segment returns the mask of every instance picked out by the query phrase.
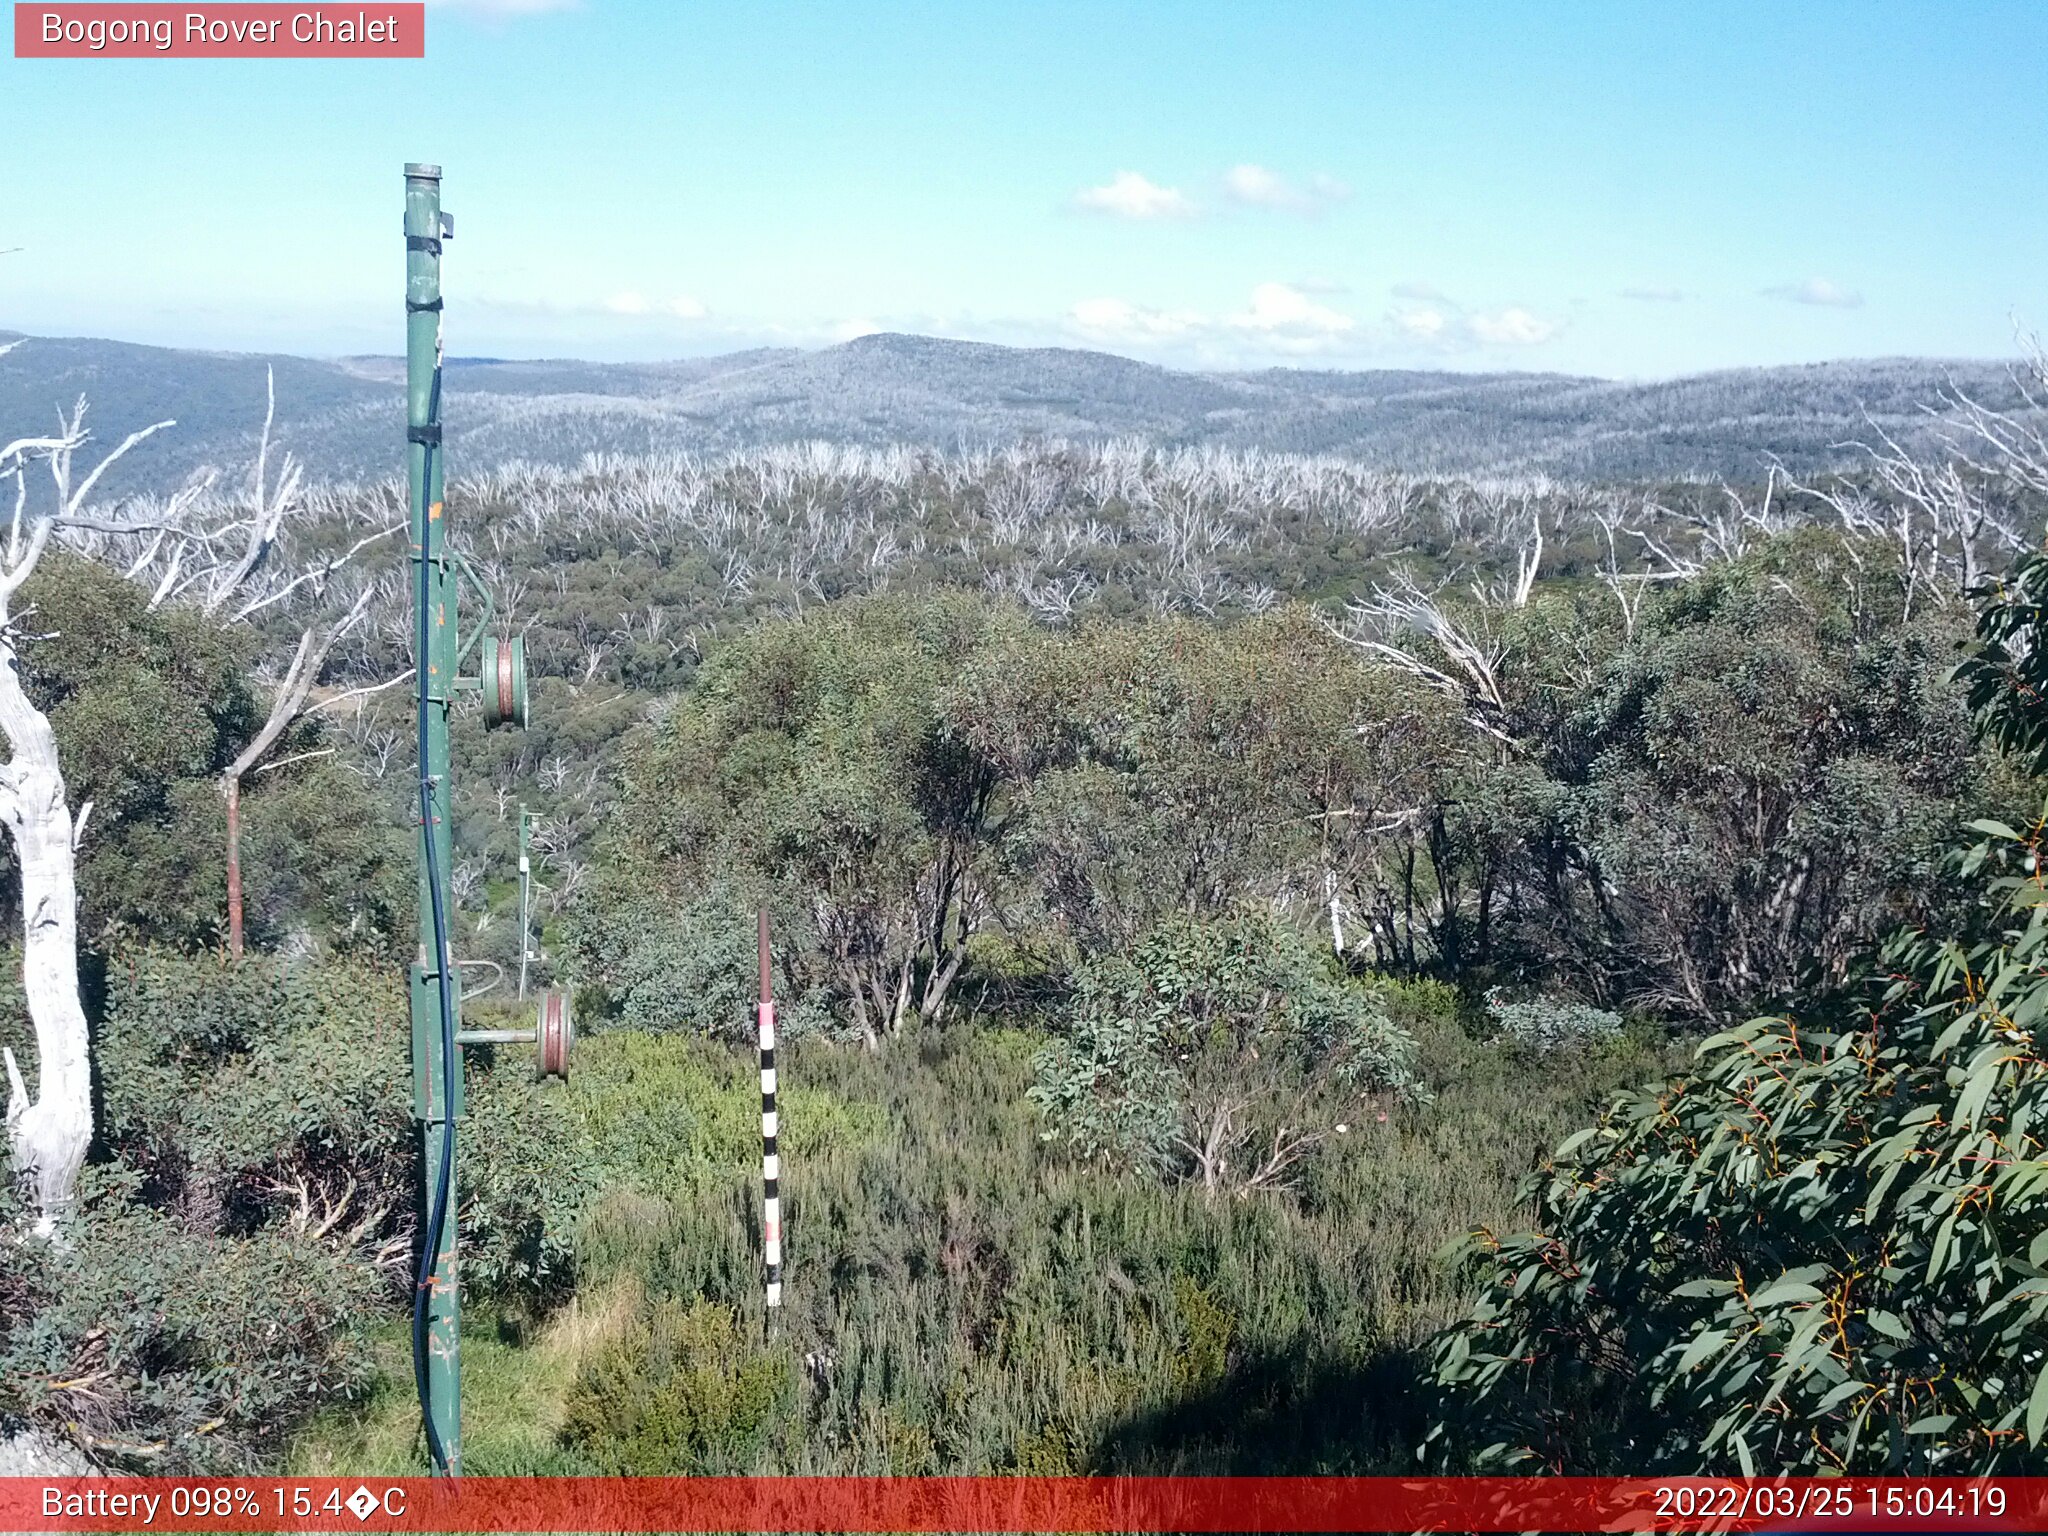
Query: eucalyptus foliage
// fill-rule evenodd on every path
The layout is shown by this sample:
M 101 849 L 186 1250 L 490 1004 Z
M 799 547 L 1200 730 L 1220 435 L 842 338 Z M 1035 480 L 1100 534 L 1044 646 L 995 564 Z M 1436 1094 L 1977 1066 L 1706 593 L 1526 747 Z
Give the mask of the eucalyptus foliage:
M 1448 1461 L 1572 1471 L 2042 1471 L 2048 1460 L 2048 879 L 2048 814 L 2021 828 L 1979 820 L 1980 842 L 1958 862 L 1976 905 L 1947 935 L 1909 929 L 1883 949 L 1862 989 L 1747 1022 L 1705 1040 L 1690 1076 L 1616 1104 L 1599 1124 L 1567 1142 L 1538 1183 L 1538 1230 L 1514 1237 L 1478 1232 L 1464 1249 L 1484 1288 L 1471 1314 L 1439 1339 L 1434 1368 L 1448 1406 L 1426 1449 Z M 2038 768 L 2048 747 L 2040 557 L 1990 593 L 1963 676 L 1980 733 Z
M 1692 1076 L 1619 1104 L 1595 1127 L 1566 1142 L 1541 1184 L 1539 1231 L 1515 1237 L 1478 1233 L 1465 1250 L 1485 1285 L 1475 1310 L 1439 1342 L 1435 1368 L 1454 1410 L 1436 1431 L 1438 1453 L 1465 1446 L 1480 1465 L 1525 1463 L 1559 1471 L 1982 1471 L 2036 1468 L 2048 1410 L 2048 1063 L 2040 1047 L 2048 1009 L 2048 889 L 2035 866 L 2048 822 L 2021 834 L 1985 823 L 1990 841 L 1976 852 L 2000 928 L 1974 945 L 1912 936 L 1893 948 L 1877 996 L 1799 1018 L 1759 1017 L 1704 1041 Z
M 1981 604 L 1975 640 L 1957 673 L 1966 688 L 1968 701 L 1981 735 L 2037 772 L 2048 771 L 2048 555 L 2036 553 L 2018 561 L 2009 575 L 1991 582 L 1978 594 Z
M 149 1192 L 201 1233 L 252 1225 L 286 1192 L 368 1241 L 411 1205 L 414 1161 L 404 1051 L 405 1029 L 401 981 L 384 970 L 356 964 L 293 965 L 262 957 L 237 963 L 140 948 L 110 960 L 98 1055 L 106 1142 L 147 1178 Z
M 718 882 L 694 900 L 678 901 L 655 892 L 629 893 L 600 914 L 582 914 L 570 924 L 575 944 L 622 1027 L 650 1033 L 695 1032 L 738 1044 L 755 1039 L 758 984 L 755 913 L 726 882 Z M 785 1041 L 832 1028 L 823 988 L 813 985 L 793 997 L 787 977 L 778 989 L 778 1031 Z
M 741 913 L 760 905 L 775 915 L 778 975 L 798 1000 L 828 991 L 869 1043 L 900 1033 L 908 1019 L 938 1017 L 961 970 L 968 940 L 992 913 L 994 774 L 964 751 L 940 714 L 940 690 L 968 657 L 1023 621 L 1016 612 L 956 596 L 916 600 L 877 599 L 820 610 L 797 622 L 762 626 L 717 654 L 696 683 L 641 742 L 626 771 L 626 792 L 594 903 L 605 915 L 579 924 L 585 972 L 630 1011 L 699 1014 L 717 1030 L 725 1008 L 652 992 L 661 981 L 708 975 L 718 944 L 747 944 L 715 910 L 687 918 L 683 933 L 648 916 L 649 896 L 686 908 L 714 884 Z M 729 949 L 741 987 L 752 986 L 753 965 Z
M 252 645 L 184 606 L 149 607 L 149 591 L 96 562 L 59 553 L 40 564 L 23 592 L 35 612 L 21 655 L 30 696 L 49 713 L 72 802 L 93 804 L 77 855 L 81 932 L 88 946 L 103 950 L 152 942 L 205 944 L 219 932 L 225 913 L 225 807 L 217 776 L 262 723 L 248 676 Z M 316 717 L 300 723 L 280 745 L 275 767 L 250 778 L 243 801 L 246 899 L 251 940 L 265 946 L 307 934 L 338 950 L 388 958 L 411 923 L 412 882 L 405 835 L 357 775 L 341 766 L 329 728 Z M 17 881 L 0 879 L 0 912 L 18 908 Z M 0 845 L 0 870 L 12 870 L 16 854 Z

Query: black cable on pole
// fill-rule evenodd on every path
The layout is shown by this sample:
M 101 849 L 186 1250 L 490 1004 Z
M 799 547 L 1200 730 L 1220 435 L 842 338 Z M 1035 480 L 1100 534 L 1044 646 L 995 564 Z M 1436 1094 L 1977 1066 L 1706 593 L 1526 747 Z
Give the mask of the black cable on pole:
M 430 586 L 426 520 L 431 517 L 431 507 L 424 508 L 416 594 L 417 736 L 420 814 L 435 953 L 433 957 L 440 1025 L 442 1081 L 441 1106 L 443 1118 L 439 1161 L 416 1279 L 412 1334 L 416 1385 L 430 1458 L 442 1474 L 450 1471 L 448 1454 L 435 1425 L 428 1382 L 429 1306 L 448 1209 L 453 1170 L 453 1130 L 457 1053 L 454 1001 L 449 969 L 445 914 L 434 827 L 434 779 L 430 770 L 428 713 L 432 705 L 430 651 L 432 633 L 429 615 Z M 422 499 L 432 497 L 432 464 L 438 443 L 425 443 L 422 470 Z M 430 417 L 438 424 L 441 386 L 439 344 L 430 392 Z

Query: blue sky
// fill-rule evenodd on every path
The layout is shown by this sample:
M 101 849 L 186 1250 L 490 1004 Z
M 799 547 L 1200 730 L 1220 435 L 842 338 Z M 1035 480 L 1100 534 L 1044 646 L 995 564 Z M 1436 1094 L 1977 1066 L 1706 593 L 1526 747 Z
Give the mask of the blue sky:
M 835 341 L 873 328 L 1112 350 L 1179 366 L 1508 367 L 1647 377 L 1721 367 L 1872 355 L 2005 356 L 2016 322 L 2048 325 L 2048 6 L 2031 4 L 1445 3 L 1285 0 L 721 3 L 713 0 L 450 0 L 431 7 L 425 61 L 0 60 L 0 139 L 9 149 L 0 256 L 0 327 L 200 346 L 327 354 L 398 349 L 401 163 L 439 160 L 459 232 L 447 261 L 449 347 L 457 353 L 649 358 Z

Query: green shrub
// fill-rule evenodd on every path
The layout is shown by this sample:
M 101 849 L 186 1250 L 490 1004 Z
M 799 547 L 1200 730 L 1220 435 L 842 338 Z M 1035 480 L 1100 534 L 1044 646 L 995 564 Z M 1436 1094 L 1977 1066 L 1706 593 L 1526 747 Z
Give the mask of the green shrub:
M 142 948 L 108 960 L 106 1008 L 97 1044 L 104 1100 L 103 1137 L 146 1175 L 151 1199 L 171 1203 L 194 1231 L 248 1230 L 283 1209 L 305 1210 L 304 1220 L 370 1243 L 388 1234 L 411 1205 L 414 1161 L 406 1068 L 408 1025 L 401 980 L 387 969 L 349 963 L 295 964 L 255 956 L 239 963 Z
M 0 1241 L 0 1409 L 66 1429 L 103 1461 L 148 1472 L 226 1472 L 274 1460 L 298 1420 L 318 1404 L 357 1390 L 368 1381 L 363 1330 L 375 1307 L 379 1285 L 371 1269 L 327 1245 L 279 1225 L 240 1239 L 199 1234 L 138 1199 L 141 1181 L 131 1170 L 117 1165 L 88 1168 L 81 1206 L 63 1244 Z M 11 1193 L 0 1200 L 0 1225 L 18 1230 Z
M 1598 1124 L 1567 1141 L 1537 1185 L 1539 1230 L 1506 1238 L 1482 1228 L 1463 1247 L 1483 1289 L 1469 1314 L 1437 1342 L 1434 1374 L 1445 1403 L 1428 1448 L 1448 1464 L 1580 1472 L 2013 1472 L 2048 1468 L 2048 1138 L 2048 1054 L 2041 1039 L 2048 1012 L 2048 815 L 2019 830 L 1989 819 L 1973 825 L 1984 841 L 1942 873 L 1958 890 L 1944 925 L 1909 928 L 1864 962 L 1859 986 L 1807 994 L 1788 1013 L 1752 1019 L 1705 1041 L 1689 1076 L 1616 1102 Z M 1986 594 L 1974 644 L 1960 669 L 1978 734 L 2037 771 L 2048 759 L 2042 607 L 2048 559 L 2034 554 Z
M 786 1109 L 783 1171 L 786 1365 L 796 1384 L 758 1441 L 759 1470 L 781 1473 L 1399 1472 L 1424 1432 L 1410 1351 L 1453 1317 L 1463 1297 L 1433 1254 L 1473 1224 L 1507 1221 L 1532 1158 L 1616 1084 L 1658 1071 L 1658 1058 L 1613 1051 L 1523 1061 L 1467 1038 L 1434 991 L 1399 1005 L 1443 1065 L 1428 1102 L 1388 1095 L 1319 1148 L 1291 1200 L 1221 1199 L 1141 1173 L 1087 1165 L 1048 1148 L 1031 1102 L 1033 1033 L 954 1024 L 880 1056 L 814 1044 L 794 1052 L 785 1074 L 825 1105 L 845 1105 L 855 1132 L 796 1143 L 797 1110 Z M 748 1056 L 684 1037 L 638 1038 L 620 1032 L 594 1042 L 606 1052 L 633 1048 L 637 1080 L 604 1088 L 601 1104 L 637 1097 L 651 1133 L 665 1102 L 707 1115 L 672 1152 L 650 1135 L 644 1184 L 615 1182 L 588 1220 L 578 1265 L 586 1285 L 628 1284 L 684 1313 L 706 1301 L 734 1318 L 735 1353 L 707 1350 L 727 1381 L 738 1378 L 763 1325 L 757 1113 Z M 604 1448 L 638 1432 L 587 1409 L 564 1453 L 624 1470 L 659 1470 L 676 1462 L 667 1436 Z M 716 1461 L 685 1435 L 695 1466 Z
M 27 689 L 49 716 L 73 807 L 90 800 L 94 810 L 78 856 L 79 923 L 82 940 L 102 952 L 152 942 L 189 946 L 218 942 L 226 917 L 225 806 L 218 775 L 255 733 L 263 717 L 248 671 L 255 654 L 247 629 L 230 630 L 192 604 L 150 602 L 150 591 L 107 565 L 54 548 L 37 566 L 20 599 L 37 613 L 34 628 L 62 638 L 23 643 L 20 655 Z M 296 764 L 247 778 L 243 787 L 243 873 L 247 937 L 259 946 L 306 934 L 339 950 L 390 957 L 403 946 L 413 895 L 407 836 L 364 780 L 323 748 L 326 721 L 305 719 L 276 746 L 271 762 L 308 752 Z M 0 931 L 20 932 L 19 885 L 14 847 L 0 839 Z
M 596 1175 L 607 1185 L 624 1185 L 645 1195 L 673 1199 L 744 1176 L 758 1180 L 761 1151 L 759 1076 L 751 1058 L 697 1039 L 618 1030 L 582 1042 L 566 1102 Z M 793 1160 L 810 1157 L 832 1148 L 856 1148 L 885 1135 L 887 1119 L 877 1105 L 849 1101 L 804 1081 L 801 1066 L 787 1065 L 779 1101 L 782 1151 Z
M 790 1412 L 792 1365 L 785 1351 L 766 1349 L 742 1339 L 732 1310 L 700 1299 L 685 1307 L 666 1300 L 650 1307 L 624 1337 L 605 1346 L 588 1365 L 570 1395 L 563 1434 L 603 1472 L 616 1475 L 730 1475 L 754 1472 L 776 1420 Z
M 472 1064 L 466 1086 L 466 1115 L 460 1130 L 459 1168 L 462 1282 L 466 1293 L 543 1305 L 565 1294 L 575 1275 L 576 1237 L 599 1188 L 601 1171 L 591 1142 L 569 1101 L 571 1089 L 558 1083 L 536 1081 L 526 1047 L 503 1055 L 486 1070 Z
M 1213 1387 L 1224 1376 L 1236 1323 L 1230 1313 L 1221 1305 L 1210 1291 L 1183 1273 L 1172 1277 L 1173 1309 L 1182 1339 L 1174 1357 L 1174 1378 L 1185 1390 Z
M 1048 1136 L 1086 1157 L 1200 1181 L 1206 1188 L 1285 1188 L 1298 1177 L 1298 1166 L 1372 1095 L 1412 1088 L 1412 1043 L 1369 993 L 1338 976 L 1297 936 L 1266 919 L 1245 918 L 1223 922 L 1180 922 L 1162 926 L 1129 953 L 1092 958 L 1077 973 L 1064 1036 L 1041 1050 L 1030 1097 L 1044 1112 Z
M 606 868 L 590 895 L 601 922 L 584 923 L 582 949 L 590 978 L 652 1020 L 687 1010 L 692 980 L 709 982 L 711 1015 L 726 1019 L 754 977 L 750 922 L 737 933 L 716 913 L 679 931 L 645 905 L 660 898 L 687 909 L 707 888 L 726 887 L 775 914 L 777 975 L 798 1006 L 791 1024 L 823 1023 L 820 1003 L 829 996 L 843 1025 L 871 1043 L 941 1015 L 1001 872 L 991 846 L 994 776 L 954 735 L 943 716 L 939 695 L 967 658 L 1025 624 L 1021 613 L 963 594 L 878 598 L 817 608 L 795 623 L 765 624 L 734 638 L 710 658 L 693 688 L 648 731 L 628 764 L 620 814 L 605 834 Z
M 1624 1022 L 1618 1014 L 1591 1006 L 1577 999 L 1537 996 L 1524 999 L 1511 999 L 1502 988 L 1494 987 L 1485 992 L 1485 1008 L 1498 1038 L 1523 1050 L 1538 1053 L 1583 1047 L 1619 1038 Z
M 722 885 L 682 907 L 660 897 L 625 900 L 601 916 L 585 915 L 579 920 L 577 940 L 589 968 L 601 979 L 606 999 L 621 1025 L 642 1032 L 688 1031 L 727 1041 L 746 1042 L 756 1037 L 757 935 L 755 914 L 728 887 Z M 824 993 L 813 984 L 798 996 L 777 998 L 778 1036 L 790 1041 L 831 1027 Z

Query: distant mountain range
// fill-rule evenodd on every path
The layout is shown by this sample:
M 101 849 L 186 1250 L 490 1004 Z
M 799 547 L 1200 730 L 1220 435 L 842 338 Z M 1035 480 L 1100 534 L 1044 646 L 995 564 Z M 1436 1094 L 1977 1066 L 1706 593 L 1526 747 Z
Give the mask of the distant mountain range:
M 1773 455 L 1800 472 L 1846 461 L 1876 423 L 1898 438 L 1925 441 L 1943 389 L 1954 385 L 2009 409 L 2024 403 L 2002 364 L 1891 359 L 1721 372 L 1646 384 L 1537 373 L 1270 370 L 1246 373 L 1187 373 L 1087 350 L 1018 348 L 882 333 L 822 350 L 772 349 L 654 365 L 454 358 L 447 369 L 446 429 L 454 472 L 520 459 L 574 463 L 585 455 L 724 450 L 809 439 L 954 447 L 1002 444 L 1022 439 L 1136 437 L 1171 446 L 1204 445 L 1344 456 L 1391 469 L 1484 475 L 1525 472 L 1588 480 L 1713 476 L 1755 480 Z M 169 416 L 179 423 L 139 449 L 120 487 L 165 487 L 205 464 L 238 466 L 249 459 L 263 415 L 265 364 L 275 367 L 280 439 L 321 479 L 375 479 L 397 474 L 401 462 L 403 362 L 391 357 L 320 359 L 164 349 L 96 339 L 33 337 L 0 360 L 0 434 L 10 437 L 51 424 L 58 409 L 84 394 L 103 440 Z

